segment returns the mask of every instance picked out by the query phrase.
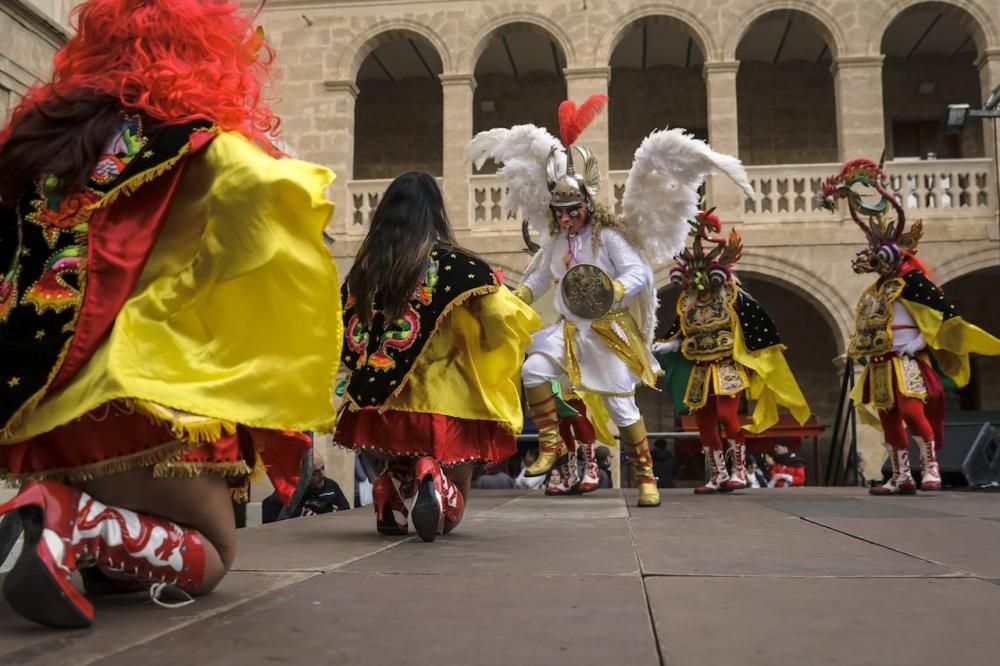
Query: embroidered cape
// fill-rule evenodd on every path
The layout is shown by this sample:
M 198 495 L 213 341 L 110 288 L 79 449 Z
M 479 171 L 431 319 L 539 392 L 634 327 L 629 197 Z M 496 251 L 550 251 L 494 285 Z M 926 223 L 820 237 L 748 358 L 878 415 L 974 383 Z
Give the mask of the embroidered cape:
M 347 397 L 359 407 L 379 408 L 403 387 L 429 340 L 450 310 L 472 296 L 495 292 L 499 289 L 499 282 L 493 271 L 485 262 L 455 248 L 439 247 L 432 252 L 426 276 L 412 296 L 402 317 L 392 322 L 386 322 L 376 299 L 372 323 L 366 328 L 361 324 L 354 299 L 348 292 L 347 283 L 342 286 L 345 333 L 342 361 L 351 374 L 346 389 Z
M 172 168 L 190 150 L 193 133 L 211 128 L 207 120 L 165 127 L 146 137 L 139 118 L 130 116 L 125 119 L 94 168 L 86 186 L 74 192 L 61 193 L 57 179 L 46 177 L 12 207 L 0 204 L 0 378 L 0 432 L 6 431 L 44 397 L 46 391 L 58 374 L 72 342 L 88 282 L 88 225 L 95 212 L 111 204 L 120 194 L 129 194 Z

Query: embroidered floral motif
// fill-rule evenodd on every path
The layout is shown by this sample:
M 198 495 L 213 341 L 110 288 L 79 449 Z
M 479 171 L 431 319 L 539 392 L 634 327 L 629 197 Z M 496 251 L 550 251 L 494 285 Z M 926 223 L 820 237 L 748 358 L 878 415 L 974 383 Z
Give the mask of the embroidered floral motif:
M 84 270 L 86 261 L 84 248 L 73 244 L 53 254 L 47 261 L 44 272 L 37 282 L 29 288 L 24 297 L 24 302 L 33 304 L 39 314 L 47 310 L 59 311 L 73 306 L 80 298 L 79 277 Z M 75 284 L 70 284 L 67 280 L 71 280 Z

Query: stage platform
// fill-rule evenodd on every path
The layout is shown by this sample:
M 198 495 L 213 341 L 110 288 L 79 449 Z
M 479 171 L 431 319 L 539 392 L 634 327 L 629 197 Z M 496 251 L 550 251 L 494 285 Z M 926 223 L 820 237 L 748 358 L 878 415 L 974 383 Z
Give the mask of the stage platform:
M 946 492 L 903 498 L 873 498 L 860 489 L 798 488 L 750 490 L 723 496 L 695 497 L 690 490 L 668 490 L 659 509 L 635 509 L 635 491 L 601 491 L 585 497 L 552 498 L 520 491 L 474 491 L 462 526 L 453 534 L 426 545 L 415 537 L 379 537 L 370 508 L 240 530 L 236 567 L 215 593 L 184 609 L 164 610 L 136 595 L 98 600 L 96 626 L 86 631 L 56 633 L 20 620 L 0 600 L 0 665 L 249 666 L 260 664 L 396 664 L 437 666 L 491 664 L 712 666 L 718 664 L 824 664 L 933 666 L 994 662 L 1000 625 L 1000 493 Z

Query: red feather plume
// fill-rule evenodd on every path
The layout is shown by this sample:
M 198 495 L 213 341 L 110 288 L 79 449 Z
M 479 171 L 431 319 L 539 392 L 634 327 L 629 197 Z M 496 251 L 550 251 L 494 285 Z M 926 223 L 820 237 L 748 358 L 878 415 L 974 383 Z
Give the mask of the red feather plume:
M 573 145 L 581 133 L 596 117 L 608 102 L 608 96 L 603 94 L 595 94 L 588 98 L 578 109 L 573 101 L 567 100 L 561 103 L 558 110 L 558 114 L 560 129 L 563 145 L 567 148 Z

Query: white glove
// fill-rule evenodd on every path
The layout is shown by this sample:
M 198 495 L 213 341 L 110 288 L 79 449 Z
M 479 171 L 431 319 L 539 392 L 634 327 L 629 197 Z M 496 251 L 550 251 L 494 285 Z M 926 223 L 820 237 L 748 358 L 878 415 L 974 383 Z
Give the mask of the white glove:
M 652 351 L 655 353 L 668 353 L 677 351 L 680 346 L 680 339 L 675 339 L 667 342 L 654 342 L 652 346 Z
M 899 353 L 911 356 L 915 356 L 917 352 L 918 352 L 926 347 L 926 342 L 923 335 L 918 335 L 916 338 L 904 345 L 901 349 L 897 350 Z

